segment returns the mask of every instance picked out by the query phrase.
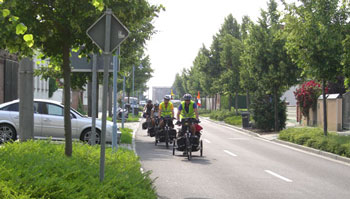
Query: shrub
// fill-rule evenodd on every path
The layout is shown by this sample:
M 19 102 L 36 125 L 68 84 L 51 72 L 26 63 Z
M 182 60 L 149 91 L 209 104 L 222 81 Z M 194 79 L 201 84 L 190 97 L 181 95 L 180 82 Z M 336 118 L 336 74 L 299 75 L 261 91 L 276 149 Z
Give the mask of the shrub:
M 269 95 L 263 94 L 259 92 L 257 92 L 253 98 L 252 101 L 251 105 L 252 111 L 252 117 L 255 122 L 254 125 L 257 128 L 266 131 L 271 131 L 274 129 L 275 125 L 275 121 L 274 112 L 275 114 L 273 97 Z M 285 103 L 278 98 L 278 120 L 279 118 L 278 125 L 279 125 L 278 129 L 281 130 L 285 128 L 286 124 L 286 107 Z
M 240 126 L 242 125 L 242 117 L 240 116 L 231 116 L 229 117 L 228 117 L 224 119 L 225 123 L 233 125 Z
M 290 128 L 280 132 L 279 139 L 292 142 L 298 144 L 303 145 L 317 149 L 337 154 L 343 156 L 350 157 L 350 136 L 342 136 L 332 132 L 329 133 L 328 136 L 324 136 L 322 129 L 318 128 Z
M 64 155 L 64 145 L 51 142 L 52 141 L 29 141 L 21 143 L 17 142 L 4 144 L 6 145 L 0 149 L 0 198 L 19 198 L 23 199 L 36 198 L 76 199 L 99 198 L 157 198 L 153 185 L 148 173 L 140 173 L 141 166 L 133 151 L 121 148 L 116 153 L 112 153 L 111 148 L 106 148 L 105 175 L 104 181 L 100 184 L 99 177 L 99 163 L 100 149 L 99 145 L 92 146 L 80 143 L 73 143 L 73 154 L 71 158 Z

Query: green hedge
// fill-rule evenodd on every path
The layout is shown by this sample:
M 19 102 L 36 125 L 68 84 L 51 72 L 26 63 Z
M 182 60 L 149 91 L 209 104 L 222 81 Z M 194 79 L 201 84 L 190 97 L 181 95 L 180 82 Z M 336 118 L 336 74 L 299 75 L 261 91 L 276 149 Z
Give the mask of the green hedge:
M 240 116 L 231 116 L 224 119 L 224 121 L 225 123 L 233 125 L 240 126 L 242 125 L 242 117 Z
M 23 199 L 36 198 L 47 199 L 51 198 L 60 199 L 83 199 L 94 198 L 98 199 L 113 198 L 157 198 L 153 183 L 149 176 L 149 173 L 141 173 L 139 160 L 132 151 L 120 148 L 117 153 L 112 153 L 111 148 L 106 148 L 105 178 L 102 184 L 99 180 L 99 165 L 100 149 L 99 145 L 94 146 L 78 143 L 73 143 L 73 154 L 71 158 L 64 155 L 64 145 L 55 143 L 50 141 L 30 141 L 22 143 L 17 142 L 4 144 L 6 145 L 0 148 L 0 199 Z
M 210 119 L 221 121 L 225 121 L 224 122 L 232 125 L 241 126 L 242 124 L 242 119 L 241 115 L 239 115 L 237 116 L 235 111 L 233 109 L 232 111 L 226 110 L 223 110 L 219 111 L 212 111 L 209 115 Z
M 279 139 L 314 148 L 340 155 L 346 157 L 350 157 L 350 136 L 342 136 L 332 132 L 328 133 L 328 136 L 324 136 L 322 129 L 318 128 L 312 128 L 307 127 L 303 128 L 291 128 L 281 131 L 279 135 Z

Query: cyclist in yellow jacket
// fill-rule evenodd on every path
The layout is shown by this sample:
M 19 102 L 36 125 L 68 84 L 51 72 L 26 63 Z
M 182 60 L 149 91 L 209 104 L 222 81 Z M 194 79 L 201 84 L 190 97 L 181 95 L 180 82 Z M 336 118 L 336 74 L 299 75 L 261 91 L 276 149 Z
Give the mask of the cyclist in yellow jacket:
M 161 128 L 165 127 L 164 126 L 164 122 L 163 118 L 165 117 L 169 117 L 174 118 L 174 110 L 173 105 L 170 101 L 170 97 L 165 95 L 164 100 L 159 106 L 159 110 L 158 114 L 161 118 L 159 123 Z M 171 127 L 173 128 L 174 126 L 171 121 Z
M 178 122 L 181 121 L 182 118 L 192 118 L 198 120 L 199 118 L 199 116 L 197 108 L 197 104 L 191 100 L 192 96 L 189 94 L 185 94 L 183 97 L 184 99 L 178 108 L 177 117 Z M 192 134 L 195 135 L 196 130 L 195 125 L 196 124 L 192 124 L 190 129 Z M 180 117 L 180 121 L 179 119 Z

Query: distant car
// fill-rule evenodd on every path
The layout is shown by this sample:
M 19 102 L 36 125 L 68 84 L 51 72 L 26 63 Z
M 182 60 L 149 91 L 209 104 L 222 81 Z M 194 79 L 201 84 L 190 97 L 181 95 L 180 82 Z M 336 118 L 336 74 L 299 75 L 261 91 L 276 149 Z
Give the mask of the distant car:
M 61 139 L 65 139 L 64 132 L 64 106 L 58 102 L 50 100 L 34 99 L 34 137 L 38 138 L 43 137 L 49 137 Z M 19 127 L 19 100 L 15 100 L 0 105 L 0 138 L 4 142 L 17 139 Z M 92 123 L 91 118 L 82 115 L 71 107 L 71 109 L 72 138 L 82 140 L 80 141 L 88 142 L 91 136 Z M 107 120 L 106 137 L 106 142 L 112 142 L 112 135 L 113 123 L 108 121 Z M 96 122 L 96 143 L 100 143 L 101 127 L 102 121 L 97 119 Z M 120 134 L 120 130 L 116 133 Z
M 145 100 L 142 100 L 139 102 L 140 106 L 144 107 L 147 103 Z
M 128 118 L 128 114 L 129 114 L 127 109 L 123 109 L 119 107 L 117 109 L 117 120 L 121 120 L 122 118 L 122 114 L 124 111 L 124 117 L 127 118 Z M 112 115 L 113 113 L 113 107 L 112 109 Z

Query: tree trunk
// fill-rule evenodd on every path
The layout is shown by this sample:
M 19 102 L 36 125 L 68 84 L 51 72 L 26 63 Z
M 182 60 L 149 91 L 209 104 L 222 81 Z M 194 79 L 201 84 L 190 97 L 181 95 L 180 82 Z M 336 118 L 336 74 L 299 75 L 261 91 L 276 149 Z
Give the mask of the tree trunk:
M 90 79 L 88 82 L 88 87 L 87 85 L 88 89 L 88 116 L 91 117 L 92 115 L 92 82 Z
M 112 108 L 113 104 L 112 101 L 113 89 L 112 85 L 108 85 L 108 116 L 111 117 L 112 117 Z
M 277 92 L 277 88 L 275 85 L 274 90 L 274 110 L 275 126 L 274 124 L 275 128 L 274 127 L 276 133 L 277 132 L 279 131 L 279 127 L 278 123 L 279 125 L 278 118 L 279 120 L 278 115 L 278 101 Z
M 250 105 L 249 107 L 250 103 L 250 94 L 248 88 L 246 92 L 247 93 L 246 100 L 246 104 L 248 112 L 250 111 Z
M 229 97 L 228 101 L 229 111 L 233 110 L 232 109 L 232 96 L 230 93 L 229 96 L 227 97 Z
M 325 86 L 326 82 L 327 81 L 323 80 L 322 90 L 323 100 L 323 110 L 324 116 L 323 114 L 324 118 L 323 116 L 324 122 L 324 135 L 327 136 L 327 108 L 326 101 L 327 103 L 326 99 Z
M 73 156 L 72 155 L 72 136 L 71 125 L 70 104 L 70 86 L 71 84 L 70 79 L 71 67 L 70 69 L 69 58 L 70 49 L 67 44 L 63 44 L 63 65 L 62 70 L 63 68 L 64 86 L 64 119 L 65 139 L 65 155 L 69 157 Z
M 239 115 L 238 112 L 238 93 L 236 90 L 235 97 L 235 105 L 236 115 L 238 116 Z

